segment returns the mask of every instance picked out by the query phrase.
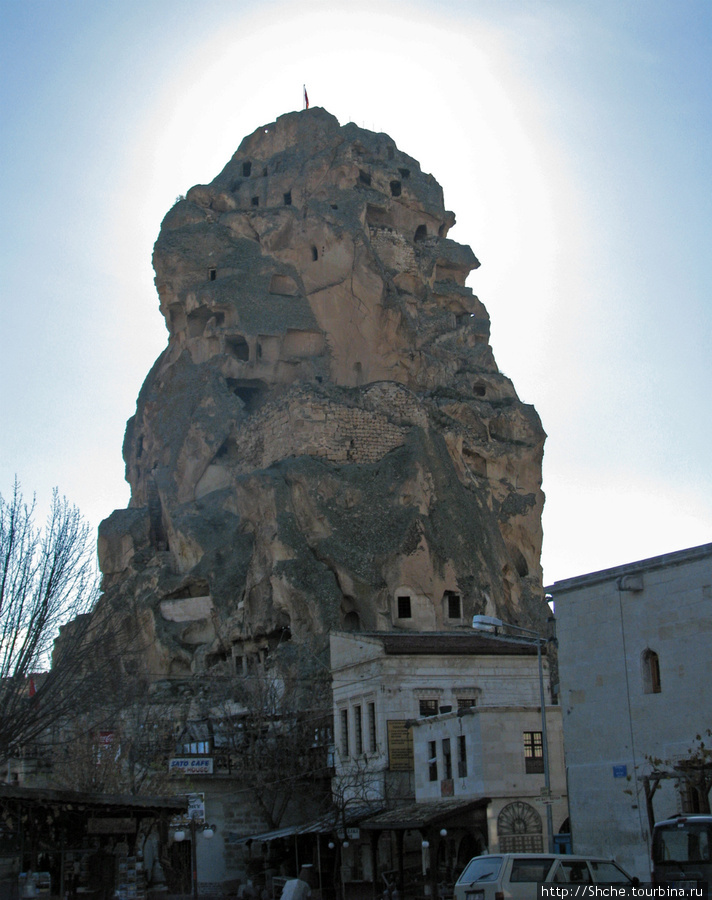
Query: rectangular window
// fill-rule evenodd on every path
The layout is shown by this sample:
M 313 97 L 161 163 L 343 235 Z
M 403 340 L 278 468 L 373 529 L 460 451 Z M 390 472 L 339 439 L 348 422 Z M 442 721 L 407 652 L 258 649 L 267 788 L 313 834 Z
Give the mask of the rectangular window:
M 544 769 L 542 732 L 539 731 L 535 732 L 524 732 L 524 742 L 525 772 L 531 774 L 543 773 Z
M 466 777 L 468 773 L 467 770 L 467 759 L 466 736 L 461 734 L 458 738 L 458 777 Z
M 471 697 L 467 698 L 457 698 L 457 705 L 458 709 L 462 709 L 475 707 L 477 702 L 475 697 Z
M 361 756 L 363 753 L 363 738 L 362 715 L 362 709 L 360 705 L 356 705 L 353 709 L 355 744 L 355 752 L 356 756 Z
M 183 753 L 191 755 L 208 755 L 210 752 L 210 741 L 201 741 L 188 743 L 183 745 Z
M 368 710 L 368 723 L 369 745 L 369 750 L 373 753 L 377 752 L 377 741 L 376 718 L 376 712 L 375 703 L 369 703 L 367 708 Z
M 431 741 L 428 743 L 429 755 L 428 763 L 429 769 L 429 781 L 434 782 L 438 780 L 437 751 L 437 746 L 435 741 Z
M 448 780 L 452 779 L 452 767 L 451 744 L 450 739 L 442 739 L 442 747 L 444 767 L 444 779 Z
M 344 759 L 349 757 L 349 733 L 348 710 L 343 708 L 340 712 L 341 738 L 341 754 Z
M 434 716 L 438 714 L 438 699 L 419 699 L 419 714 L 423 717 Z
M 445 595 L 447 602 L 447 613 L 449 619 L 459 619 L 462 617 L 461 604 L 461 598 L 458 593 L 451 591 L 446 591 Z
M 412 617 L 411 602 L 410 596 L 397 596 L 397 603 L 398 619 L 409 619 Z

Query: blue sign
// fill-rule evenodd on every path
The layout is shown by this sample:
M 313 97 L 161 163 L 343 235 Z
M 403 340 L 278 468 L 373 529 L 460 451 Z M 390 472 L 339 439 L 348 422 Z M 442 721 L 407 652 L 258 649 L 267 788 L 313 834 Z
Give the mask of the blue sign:
M 613 765 L 613 778 L 623 778 L 627 777 L 627 765 Z

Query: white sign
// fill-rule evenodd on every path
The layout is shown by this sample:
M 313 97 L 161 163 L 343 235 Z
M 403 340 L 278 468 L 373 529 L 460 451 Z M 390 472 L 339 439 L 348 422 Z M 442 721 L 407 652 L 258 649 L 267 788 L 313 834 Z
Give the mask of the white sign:
M 169 774 L 184 774 L 188 775 L 201 774 L 213 774 L 213 758 L 207 757 L 201 758 L 171 758 L 169 761 Z
M 174 828 L 184 828 L 189 826 L 192 819 L 197 824 L 202 824 L 206 821 L 205 814 L 205 795 L 202 793 L 192 793 L 186 795 L 187 805 L 187 812 L 172 819 L 170 825 Z

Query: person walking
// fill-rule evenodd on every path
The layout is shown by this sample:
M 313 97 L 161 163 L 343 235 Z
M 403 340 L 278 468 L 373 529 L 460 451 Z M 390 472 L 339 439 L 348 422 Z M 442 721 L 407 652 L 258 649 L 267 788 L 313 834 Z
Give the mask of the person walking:
M 313 879 L 311 867 L 304 866 L 301 869 L 297 878 L 290 879 L 285 883 L 280 900 L 309 900 L 312 892 L 312 879 Z

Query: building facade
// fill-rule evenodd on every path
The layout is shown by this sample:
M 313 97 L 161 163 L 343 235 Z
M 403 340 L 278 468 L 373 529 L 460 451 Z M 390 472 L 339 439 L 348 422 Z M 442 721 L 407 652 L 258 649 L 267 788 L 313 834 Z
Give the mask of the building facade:
M 435 884 L 452 881 L 472 855 L 489 850 L 515 849 L 546 850 L 545 800 L 553 803 L 554 832 L 565 826 L 567 811 L 560 708 L 551 704 L 547 659 L 543 659 L 552 796 L 543 797 L 545 787 L 539 670 L 536 646 L 512 638 L 471 632 L 451 633 L 333 634 L 331 640 L 335 738 L 334 801 L 345 810 L 371 807 L 372 814 L 363 818 L 358 842 L 350 841 L 346 854 L 348 873 L 367 881 L 388 865 L 406 870 L 400 881 L 407 886 L 409 870 L 427 874 Z
M 673 779 L 663 780 L 651 803 L 646 803 L 646 779 L 661 761 L 673 761 L 686 757 L 698 734 L 704 734 L 712 721 L 712 698 L 705 689 L 712 672 L 712 544 L 700 546 L 558 582 L 546 589 L 554 598 L 559 644 L 559 672 L 573 845 L 574 852 L 612 855 L 633 874 L 647 880 L 649 873 L 651 816 L 658 820 L 685 810 L 686 797 Z

